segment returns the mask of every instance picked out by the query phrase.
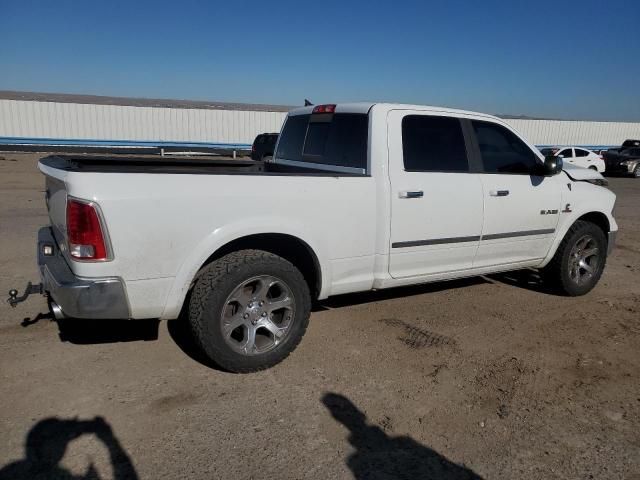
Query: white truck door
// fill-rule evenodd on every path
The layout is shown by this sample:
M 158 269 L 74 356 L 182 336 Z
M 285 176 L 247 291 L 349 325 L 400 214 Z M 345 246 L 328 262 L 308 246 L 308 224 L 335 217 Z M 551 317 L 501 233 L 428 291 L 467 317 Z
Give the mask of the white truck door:
M 482 185 L 478 173 L 470 173 L 462 125 L 458 118 L 430 115 L 426 112 L 407 110 L 392 110 L 388 115 L 389 172 L 391 184 L 391 223 L 389 273 L 394 278 L 408 277 L 471 269 L 478 246 L 483 220 Z
M 537 155 L 515 134 L 507 128 L 492 122 L 472 121 L 472 125 L 483 166 L 482 180 L 484 195 L 484 222 L 480 244 L 474 263 L 474 267 L 481 267 L 510 264 L 544 258 L 553 242 L 561 208 L 561 188 L 566 185 L 566 177 L 562 174 L 551 177 L 546 177 L 533 174 L 539 171 L 539 161 Z

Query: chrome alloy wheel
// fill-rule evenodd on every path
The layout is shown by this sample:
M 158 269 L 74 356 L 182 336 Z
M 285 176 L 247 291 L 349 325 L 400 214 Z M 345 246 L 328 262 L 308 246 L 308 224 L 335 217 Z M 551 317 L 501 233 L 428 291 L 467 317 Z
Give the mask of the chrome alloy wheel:
M 597 271 L 601 260 L 601 253 L 595 239 L 592 235 L 588 234 L 581 237 L 575 244 L 571 250 L 569 257 L 569 278 L 578 285 L 582 285 L 590 280 Z
M 268 275 L 260 275 L 247 280 L 236 287 L 226 300 L 222 312 L 222 330 L 225 342 L 234 350 L 244 355 L 253 355 L 265 353 L 275 348 L 286 339 L 295 318 L 295 302 L 293 294 L 289 286 L 282 280 L 276 277 Z

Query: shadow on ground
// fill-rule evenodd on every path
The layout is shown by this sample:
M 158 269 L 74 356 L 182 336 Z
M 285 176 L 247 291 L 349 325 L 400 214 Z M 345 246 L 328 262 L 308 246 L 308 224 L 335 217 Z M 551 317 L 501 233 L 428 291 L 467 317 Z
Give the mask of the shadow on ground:
M 365 415 L 346 397 L 333 393 L 326 393 L 321 400 L 334 418 L 349 430 L 349 441 L 356 451 L 348 456 L 347 463 L 356 480 L 373 479 L 411 479 L 434 480 L 463 480 L 482 479 L 479 475 L 464 466 L 452 462 L 432 449 L 419 443 L 407 436 L 392 437 L 386 434 L 381 428 L 367 424 Z
M 209 368 L 217 370 L 224 371 L 221 368 L 204 355 L 199 346 L 197 345 L 189 327 L 188 320 L 181 316 L 179 319 L 169 320 L 167 325 L 169 334 L 179 348 L 188 356 L 195 361 Z
M 57 321 L 59 332 L 59 337 L 61 341 L 76 344 L 93 344 L 127 342 L 140 341 L 153 341 L 158 340 L 159 320 L 155 319 L 147 320 L 97 320 L 75 319 L 64 319 Z
M 27 435 L 25 443 L 25 458 L 11 463 L 0 469 L 0 480 L 75 479 L 99 479 L 98 473 L 93 464 L 89 465 L 87 472 L 82 476 L 75 475 L 60 464 L 70 443 L 74 440 L 85 435 L 94 435 L 107 449 L 113 472 L 112 478 L 116 480 L 136 480 L 138 476 L 131 459 L 114 434 L 109 424 L 101 417 L 97 417 L 91 420 L 63 419 L 51 417 L 40 421 L 32 427 Z
M 540 293 L 551 295 L 558 295 L 549 285 L 545 283 L 539 271 L 527 269 L 489 275 L 485 277 L 493 281 L 520 288 Z
M 404 287 L 400 287 L 381 290 L 360 292 L 335 296 L 319 302 L 314 307 L 313 311 L 319 311 L 329 309 L 338 308 L 369 303 L 397 298 L 414 296 L 461 288 L 466 288 L 475 285 L 490 283 L 488 280 L 481 277 L 471 277 L 469 278 L 421 284 Z
M 20 325 L 23 327 L 27 327 L 31 325 L 35 324 L 42 320 L 47 320 L 52 321 L 54 318 L 51 312 L 44 313 L 40 312 L 32 318 L 28 317 L 24 318 Z
M 489 283 L 503 283 L 540 292 L 549 293 L 536 271 L 526 270 L 488 276 L 439 282 L 375 291 L 369 291 L 337 296 L 319 302 L 314 306 L 313 311 L 341 308 L 397 298 L 403 298 Z M 103 320 L 64 319 L 56 321 L 59 329 L 59 337 L 61 341 L 79 345 L 145 341 L 154 341 L 158 339 L 160 321 L 156 319 L 136 320 Z M 168 332 L 179 348 L 188 356 L 199 363 L 210 368 L 220 369 L 205 356 L 195 342 L 191 334 L 187 320 L 183 311 L 179 319 L 168 321 Z M 51 313 L 39 313 L 33 318 L 25 318 L 21 324 L 24 328 L 44 319 L 52 320 Z M 431 345 L 434 341 L 431 336 L 417 332 L 421 340 L 420 345 L 425 342 Z M 416 336 L 416 332 L 410 330 L 409 335 Z

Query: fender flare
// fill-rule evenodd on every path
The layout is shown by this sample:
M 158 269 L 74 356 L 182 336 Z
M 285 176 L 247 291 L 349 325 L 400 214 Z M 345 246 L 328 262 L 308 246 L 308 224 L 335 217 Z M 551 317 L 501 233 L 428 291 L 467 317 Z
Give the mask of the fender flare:
M 554 257 L 559 245 L 566 235 L 568 231 L 575 222 L 586 215 L 595 213 L 604 215 L 607 219 L 609 223 L 609 227 L 610 231 L 617 230 L 617 225 L 611 215 L 597 208 L 585 208 L 571 212 L 570 216 L 564 218 L 558 225 L 556 232 L 556 236 L 548 251 L 547 255 L 539 266 L 541 268 L 547 265 Z
M 212 255 L 225 245 L 248 236 L 262 234 L 281 234 L 293 237 L 306 244 L 317 259 L 320 270 L 321 288 L 320 297 L 326 296 L 330 288 L 330 281 L 331 275 L 326 246 L 321 240 L 313 239 L 302 223 L 292 223 L 291 219 L 272 217 L 266 218 L 262 217 L 250 218 L 245 217 L 240 221 L 229 224 L 214 230 L 189 252 L 180 266 L 177 272 L 166 300 L 161 319 L 175 319 L 180 313 L 187 294 L 197 273 Z

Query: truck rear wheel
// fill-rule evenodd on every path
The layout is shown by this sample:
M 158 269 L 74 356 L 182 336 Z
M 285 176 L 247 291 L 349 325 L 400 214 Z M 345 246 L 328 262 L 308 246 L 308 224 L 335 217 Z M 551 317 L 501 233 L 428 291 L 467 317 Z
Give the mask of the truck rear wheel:
M 571 296 L 578 296 L 586 294 L 593 289 L 599 280 L 605 267 L 607 251 L 607 242 L 604 232 L 596 225 L 589 222 L 578 220 L 571 227 L 560 244 L 552 260 L 543 270 L 544 278 L 555 287 L 560 293 Z
M 295 266 L 279 256 L 261 250 L 242 250 L 227 255 L 206 266 L 198 275 L 189 303 L 189 320 L 195 340 L 206 356 L 222 368 L 232 372 L 245 373 L 266 369 L 284 360 L 297 346 L 306 330 L 310 314 L 310 295 L 308 286 L 303 276 Z

